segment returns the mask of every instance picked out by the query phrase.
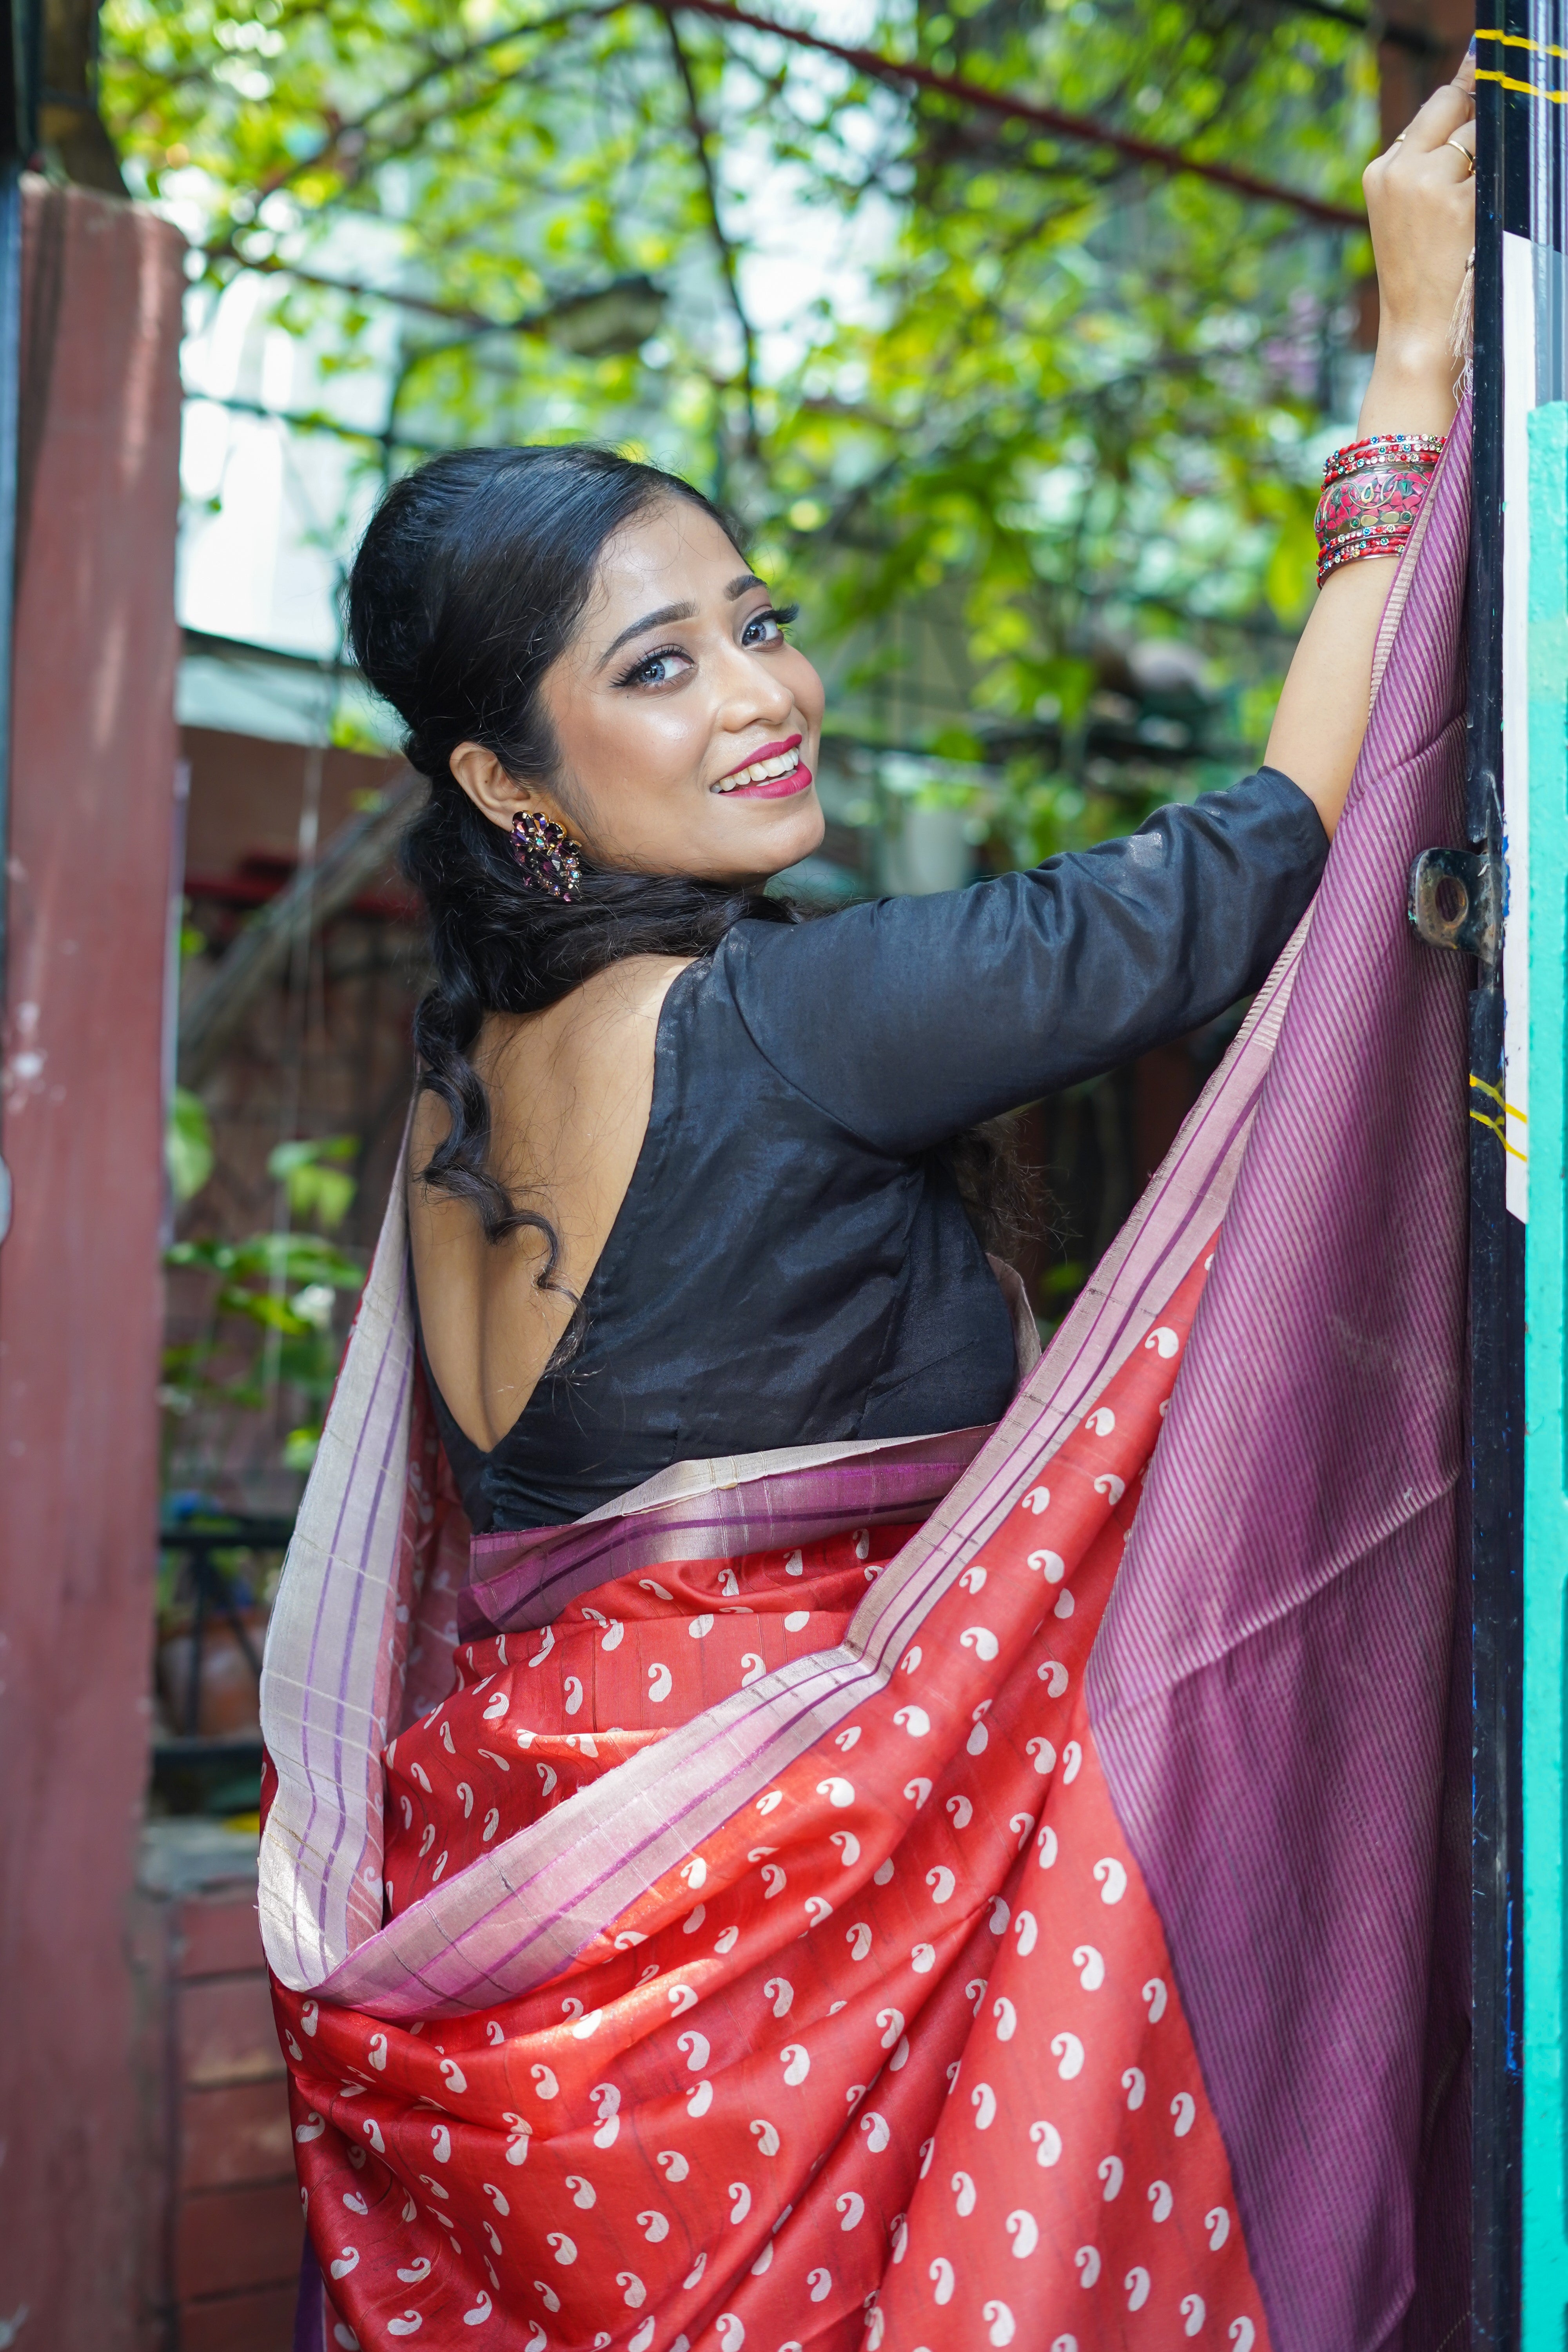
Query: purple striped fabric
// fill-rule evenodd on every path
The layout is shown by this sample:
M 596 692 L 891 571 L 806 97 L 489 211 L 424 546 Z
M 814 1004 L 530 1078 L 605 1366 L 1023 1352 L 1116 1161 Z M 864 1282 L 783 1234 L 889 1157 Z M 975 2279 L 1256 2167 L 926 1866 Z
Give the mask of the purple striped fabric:
M 676 1560 L 717 1559 L 808 1544 L 849 1524 L 870 1526 L 920 1521 L 953 1485 L 992 1433 L 984 1424 L 931 1438 L 919 1439 L 837 1464 L 742 1478 L 683 1507 L 587 1518 L 561 1527 L 483 1536 L 471 1544 L 471 1580 L 459 1597 L 459 1639 L 546 1625 L 575 1597 L 608 1580 Z
M 1462 2260 L 1451 2257 L 1411 2331 L 1423 2180 L 1464 2160 L 1464 1975 L 1451 1940 L 1434 1960 L 1435 1895 L 1454 1655 L 1461 1496 L 1467 1194 L 1466 965 L 1416 941 L 1405 914 L 1407 868 L 1420 848 L 1458 840 L 1465 736 L 1459 644 L 1468 518 L 1468 417 L 1460 417 L 1437 480 L 1363 751 L 1165 1428 L 1088 1678 L 1091 1715 L 1114 1801 L 1160 1911 L 1233 2172 L 1276 2352 L 1353 2352 L 1439 2341 L 1464 2315 Z

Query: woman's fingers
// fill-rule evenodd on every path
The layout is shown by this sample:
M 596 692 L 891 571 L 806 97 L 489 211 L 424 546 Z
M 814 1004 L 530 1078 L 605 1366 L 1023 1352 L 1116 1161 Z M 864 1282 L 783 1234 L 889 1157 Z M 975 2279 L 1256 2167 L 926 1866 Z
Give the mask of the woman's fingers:
M 1435 152 L 1474 117 L 1473 87 L 1464 87 L 1458 79 L 1436 89 L 1382 160 L 1387 163 Z
M 1473 122 L 1459 129 L 1444 142 L 1446 149 L 1455 156 L 1462 180 L 1473 176 L 1476 167 L 1476 144 L 1475 127 Z
M 1367 168 L 1363 180 L 1370 200 L 1380 191 L 1416 178 L 1446 184 L 1462 183 L 1473 175 L 1475 165 L 1474 90 L 1458 80 L 1439 88 L 1426 102 L 1409 125 Z
M 1399 355 L 1400 367 L 1451 375 L 1448 344 L 1451 323 L 1474 240 L 1474 105 L 1469 89 L 1456 81 L 1435 90 L 1394 147 L 1369 165 L 1363 179 L 1380 288 L 1380 348 Z

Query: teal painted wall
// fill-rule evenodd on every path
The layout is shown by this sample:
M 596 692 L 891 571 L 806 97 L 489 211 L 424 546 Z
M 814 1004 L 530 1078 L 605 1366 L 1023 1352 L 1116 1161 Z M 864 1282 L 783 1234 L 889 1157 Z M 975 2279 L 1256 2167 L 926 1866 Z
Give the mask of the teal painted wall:
M 1564 2113 L 1564 1605 L 1568 1584 L 1568 1470 L 1564 1352 L 1568 1348 L 1568 1240 L 1564 1213 L 1568 1010 L 1568 404 L 1537 408 L 1529 420 L 1531 523 L 1529 662 L 1529 810 L 1530 1049 L 1524 1570 L 1523 1861 L 1524 1892 L 1524 2116 L 1522 2242 L 1524 2352 L 1563 2352 L 1568 2308 L 1568 2121 Z

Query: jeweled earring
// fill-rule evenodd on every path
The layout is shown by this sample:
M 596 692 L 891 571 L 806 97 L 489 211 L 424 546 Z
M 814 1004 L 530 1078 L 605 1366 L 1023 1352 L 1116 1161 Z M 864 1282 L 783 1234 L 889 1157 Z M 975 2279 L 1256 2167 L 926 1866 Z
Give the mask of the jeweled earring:
M 568 902 L 581 896 L 581 846 L 559 824 L 534 811 L 518 811 L 514 815 L 511 827 L 511 851 L 527 886 L 543 891 L 560 900 Z

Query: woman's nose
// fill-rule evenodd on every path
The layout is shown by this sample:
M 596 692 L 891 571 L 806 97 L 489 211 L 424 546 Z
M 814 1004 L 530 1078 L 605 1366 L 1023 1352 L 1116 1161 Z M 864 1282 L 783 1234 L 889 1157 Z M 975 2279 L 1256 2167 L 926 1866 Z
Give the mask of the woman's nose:
M 737 731 L 761 719 L 775 724 L 786 718 L 793 708 L 794 697 L 786 681 L 754 656 L 737 650 L 724 681 L 721 700 L 721 719 L 725 728 Z

